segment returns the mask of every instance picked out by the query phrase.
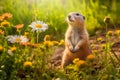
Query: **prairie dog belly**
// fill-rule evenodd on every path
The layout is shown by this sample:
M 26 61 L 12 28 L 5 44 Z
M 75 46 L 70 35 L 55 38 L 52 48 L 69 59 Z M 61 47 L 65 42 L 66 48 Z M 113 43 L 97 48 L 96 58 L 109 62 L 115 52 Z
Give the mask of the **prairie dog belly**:
M 79 35 L 80 36 L 80 34 L 78 32 L 77 28 L 74 28 L 72 32 L 71 38 L 71 42 L 73 45 L 74 46 L 77 44 L 80 39 Z

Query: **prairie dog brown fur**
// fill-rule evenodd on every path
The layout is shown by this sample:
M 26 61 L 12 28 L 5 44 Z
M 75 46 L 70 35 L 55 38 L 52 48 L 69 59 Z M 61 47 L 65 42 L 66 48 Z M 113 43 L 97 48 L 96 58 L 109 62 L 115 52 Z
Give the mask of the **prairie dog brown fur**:
M 72 63 L 72 62 L 75 58 L 84 59 L 88 56 L 91 52 L 89 45 L 89 36 L 85 26 L 85 17 L 77 12 L 72 12 L 68 14 L 67 19 L 68 24 L 68 28 L 65 35 L 65 49 L 63 53 L 62 61 L 61 66 L 63 68 L 69 64 Z

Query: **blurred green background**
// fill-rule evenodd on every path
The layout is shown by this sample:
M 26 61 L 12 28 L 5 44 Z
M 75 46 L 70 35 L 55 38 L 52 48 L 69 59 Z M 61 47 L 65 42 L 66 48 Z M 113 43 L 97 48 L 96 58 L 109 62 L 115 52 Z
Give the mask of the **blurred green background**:
M 63 36 L 65 32 L 67 27 L 66 18 L 66 17 L 69 12 L 75 11 L 79 12 L 84 15 L 86 16 L 86 26 L 90 34 L 91 35 L 95 34 L 96 30 L 100 30 L 100 29 L 104 28 L 104 21 L 103 21 L 106 16 L 110 16 L 112 20 L 115 24 L 119 24 L 120 22 L 120 18 L 119 13 L 120 15 L 120 10 L 119 6 L 120 4 L 120 0 L 0 0 L 0 15 L 1 15 L 6 12 L 13 14 L 11 21 L 14 25 L 22 23 L 25 25 L 25 28 L 22 30 L 25 31 L 29 24 L 34 21 L 39 20 L 43 21 L 49 25 L 49 29 L 47 30 L 45 34 L 49 34 L 53 36 L 54 38 L 59 39 L 64 38 L 64 36 Z

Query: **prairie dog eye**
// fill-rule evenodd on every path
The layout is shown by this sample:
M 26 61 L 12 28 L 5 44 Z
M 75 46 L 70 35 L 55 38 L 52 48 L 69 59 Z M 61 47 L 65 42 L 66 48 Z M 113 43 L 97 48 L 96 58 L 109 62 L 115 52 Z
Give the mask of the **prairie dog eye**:
M 76 12 L 76 16 L 79 16 L 81 14 L 77 13 Z

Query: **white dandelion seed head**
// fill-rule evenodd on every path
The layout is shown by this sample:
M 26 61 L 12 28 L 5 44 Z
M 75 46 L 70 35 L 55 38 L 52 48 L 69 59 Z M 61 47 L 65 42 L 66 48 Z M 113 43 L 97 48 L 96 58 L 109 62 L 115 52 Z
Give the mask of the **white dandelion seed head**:
M 48 25 L 46 24 L 42 21 L 37 21 L 33 22 L 28 26 L 32 28 L 32 31 L 41 32 L 42 31 L 46 31 L 44 30 L 48 29 Z

